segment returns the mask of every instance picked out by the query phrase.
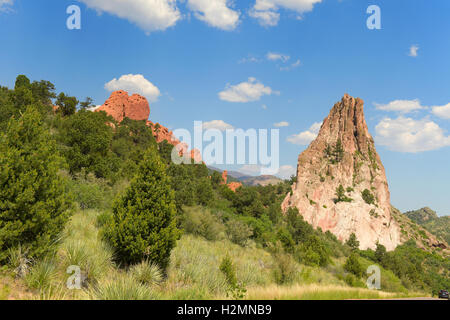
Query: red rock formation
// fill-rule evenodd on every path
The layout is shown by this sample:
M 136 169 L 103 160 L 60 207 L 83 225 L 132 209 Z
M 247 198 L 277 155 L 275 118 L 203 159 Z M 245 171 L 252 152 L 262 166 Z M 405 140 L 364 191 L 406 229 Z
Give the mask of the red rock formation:
M 155 124 L 148 120 L 150 112 L 149 104 L 146 98 L 137 94 L 129 96 L 127 92 L 122 90 L 120 90 L 112 93 L 108 100 L 100 107 L 95 112 L 104 111 L 109 115 L 110 115 L 119 123 L 123 121 L 126 118 L 139 121 L 145 120 L 152 131 L 152 132 L 158 144 L 165 140 L 170 144 L 178 148 L 179 154 L 181 156 L 187 155 L 197 163 L 201 163 L 202 161 L 201 153 L 195 149 L 188 152 L 188 148 L 186 144 L 181 142 L 174 136 L 172 131 L 158 123 Z
M 227 184 L 228 177 L 228 173 L 226 169 L 224 172 L 223 170 L 222 177 L 223 181 L 222 184 L 227 185 L 229 189 L 233 191 L 234 192 L 236 192 L 237 189 L 243 186 L 243 184 L 238 182 L 232 182 Z
M 361 249 L 375 248 L 377 241 L 382 244 L 389 250 L 393 250 L 401 242 L 399 226 L 391 214 L 390 195 L 383 165 L 376 151 L 373 139 L 368 130 L 363 111 L 364 102 L 360 99 L 356 99 L 346 94 L 341 101 L 335 104 L 328 117 L 324 120 L 318 136 L 298 158 L 297 181 L 292 188 L 292 194 L 288 195 L 282 205 L 283 211 L 290 207 L 297 207 L 307 222 L 325 231 L 329 231 L 336 235 L 340 240 L 347 240 L 351 233 L 355 233 L 359 241 Z M 341 185 L 346 189 L 345 196 L 353 200 L 348 202 L 344 201 L 336 201 L 336 189 Z M 342 144 L 343 151 L 338 162 L 335 155 L 336 145 L 339 139 Z M 367 203 L 361 195 L 365 190 L 375 197 L 373 203 Z
M 124 118 L 128 118 L 134 120 L 148 120 L 150 112 L 149 104 L 146 98 L 137 94 L 133 94 L 132 96 L 128 96 L 128 92 L 121 90 L 113 92 L 106 102 L 100 107 L 95 112 L 104 111 L 109 115 L 111 115 L 118 123 L 122 122 Z
M 242 183 L 234 182 L 229 183 L 227 184 L 228 188 L 234 192 L 236 192 L 237 189 L 241 187 L 242 187 Z
M 223 171 L 222 175 L 223 183 L 226 184 L 227 184 L 227 176 L 228 174 L 226 169 L 225 171 Z

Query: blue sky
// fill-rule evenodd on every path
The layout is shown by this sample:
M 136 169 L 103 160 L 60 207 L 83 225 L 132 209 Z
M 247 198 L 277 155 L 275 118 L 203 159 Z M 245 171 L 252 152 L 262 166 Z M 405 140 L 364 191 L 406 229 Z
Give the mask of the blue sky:
M 219 120 L 236 128 L 274 128 L 275 123 L 288 122 L 288 126 L 280 127 L 280 159 L 286 174 L 295 168 L 298 155 L 315 133 L 313 124 L 322 122 L 333 105 L 346 93 L 362 98 L 365 102 L 366 119 L 387 172 L 393 205 L 404 211 L 429 205 L 441 215 L 450 214 L 449 180 L 450 136 L 450 18 L 450 1 L 438 0 L 240 0 L 236 1 L 216 0 L 160 0 L 161 6 L 155 9 L 155 0 L 71 0 L 0 0 L 0 85 L 12 87 L 17 74 L 25 74 L 34 80 L 46 79 L 52 81 L 59 91 L 63 91 L 82 99 L 88 95 L 101 105 L 110 94 L 105 85 L 116 79 L 120 87 L 122 75 L 133 75 L 134 83 L 151 101 L 151 120 L 173 128 L 192 128 L 194 120 Z M 66 7 L 77 4 L 81 9 L 81 30 L 68 30 Z M 369 5 L 378 5 L 381 10 L 381 30 L 369 30 L 365 24 L 369 16 L 366 12 Z

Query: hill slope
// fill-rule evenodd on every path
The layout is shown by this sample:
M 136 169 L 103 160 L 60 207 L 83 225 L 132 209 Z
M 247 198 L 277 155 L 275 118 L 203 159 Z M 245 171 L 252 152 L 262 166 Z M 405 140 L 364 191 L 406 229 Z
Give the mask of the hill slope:
M 445 240 L 445 242 L 450 243 L 450 216 L 446 216 L 442 217 L 437 216 L 436 212 L 429 208 L 427 207 L 421 209 L 413 211 L 406 212 L 405 215 L 413 221 L 425 228 L 429 232 Z

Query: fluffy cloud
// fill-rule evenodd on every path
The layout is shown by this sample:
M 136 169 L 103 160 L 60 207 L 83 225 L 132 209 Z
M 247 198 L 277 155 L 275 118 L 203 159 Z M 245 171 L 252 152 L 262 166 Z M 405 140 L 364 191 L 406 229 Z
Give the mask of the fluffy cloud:
M 419 48 L 417 45 L 412 45 L 410 48 L 409 52 L 409 56 L 413 57 L 417 57 L 418 56 L 418 52 Z
M 228 85 L 226 89 L 219 93 L 219 99 L 230 102 L 236 102 L 243 103 L 253 101 L 258 101 L 264 95 L 280 94 L 276 91 L 273 91 L 270 87 L 266 86 L 259 82 L 254 78 L 250 77 L 247 82 L 243 82 L 237 85 Z
M 276 127 L 287 127 L 289 126 L 289 122 L 283 121 L 282 122 L 276 123 L 273 125 Z
M 226 123 L 222 120 L 211 120 L 213 121 L 205 122 L 203 124 L 203 129 L 207 130 L 208 129 L 216 129 L 222 131 L 224 131 L 228 129 L 233 129 L 233 126 L 227 123 Z
M 296 175 L 296 169 L 292 166 L 288 165 L 280 166 L 277 176 L 283 179 L 289 179 L 292 175 Z
M 134 75 L 132 73 L 128 75 L 123 75 L 118 79 L 115 78 L 109 82 L 105 84 L 105 89 L 109 91 L 124 90 L 130 93 L 136 93 L 140 94 L 144 96 L 151 102 L 157 101 L 160 94 L 160 90 L 156 86 L 146 79 L 145 79 L 143 75 L 138 74 Z
M 181 17 L 181 15 L 176 5 L 176 0 L 102 0 L 79 0 L 87 5 L 87 6 L 100 12 L 106 12 L 128 20 L 133 23 L 134 23 L 148 33 L 160 30 L 164 30 L 175 25 Z
M 6 12 L 11 11 L 11 9 L 10 7 L 14 4 L 14 0 L 0 0 L 0 12 Z
M 446 146 L 450 146 L 450 136 L 445 136 L 443 129 L 439 127 L 436 123 L 427 119 L 415 120 L 411 118 L 400 117 L 396 119 L 384 118 L 376 127 L 376 135 L 375 139 L 377 143 L 384 146 L 393 151 L 414 153 L 439 149 Z
M 305 12 L 312 11 L 315 4 L 320 2 L 323 0 L 256 0 L 255 4 L 250 11 L 250 16 L 257 19 L 261 25 L 266 26 L 274 26 L 278 24 L 279 18 L 279 14 L 278 12 L 280 8 L 294 11 L 300 14 Z
M 427 108 L 423 106 L 421 106 L 419 99 L 414 99 L 416 100 L 397 100 L 390 102 L 387 104 L 380 104 L 374 103 L 374 104 L 378 110 L 389 111 L 393 111 L 403 113 L 410 113 L 408 112 L 425 109 Z
M 437 116 L 444 119 L 450 119 L 450 103 L 446 104 L 448 105 L 440 106 L 436 106 L 432 107 L 432 113 Z
M 280 18 L 280 14 L 278 12 L 268 11 L 259 11 L 252 9 L 249 13 L 249 15 L 253 18 L 257 19 L 262 26 L 270 27 L 275 26 L 278 24 Z
M 239 172 L 240 172 L 247 175 L 260 175 L 261 173 L 261 166 L 257 165 L 245 165 L 240 168 L 239 167 Z
M 239 22 L 240 13 L 236 11 L 231 9 L 227 4 L 231 1 L 225 0 L 188 0 L 188 6 L 190 10 L 194 11 L 196 18 L 205 22 L 209 25 L 224 30 L 234 30 Z
M 281 60 L 283 62 L 287 62 L 290 58 L 290 56 L 285 54 L 269 52 L 266 56 L 268 60 L 275 61 Z
M 293 144 L 302 145 L 307 145 L 311 143 L 317 136 L 320 130 L 322 123 L 314 123 L 308 130 L 298 133 L 300 134 L 293 135 L 287 138 L 287 141 Z

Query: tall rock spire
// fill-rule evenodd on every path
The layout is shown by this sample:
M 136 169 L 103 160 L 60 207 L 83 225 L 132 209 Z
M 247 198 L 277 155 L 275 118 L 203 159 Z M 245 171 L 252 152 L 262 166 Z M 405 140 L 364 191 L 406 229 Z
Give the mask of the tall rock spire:
M 292 188 L 292 192 L 287 196 L 282 205 L 283 211 L 290 207 L 297 207 L 307 222 L 324 231 L 330 231 L 343 241 L 347 240 L 351 233 L 355 233 L 359 241 L 361 249 L 375 248 L 377 242 L 384 245 L 388 250 L 393 250 L 400 242 L 400 229 L 391 214 L 390 195 L 384 167 L 374 145 L 374 141 L 368 130 L 364 115 L 364 103 L 361 99 L 352 97 L 346 94 L 340 102 L 336 103 L 323 123 L 317 137 L 303 153 L 298 157 L 297 180 Z

